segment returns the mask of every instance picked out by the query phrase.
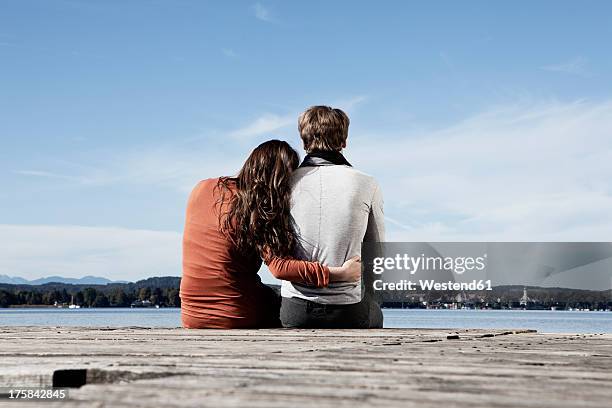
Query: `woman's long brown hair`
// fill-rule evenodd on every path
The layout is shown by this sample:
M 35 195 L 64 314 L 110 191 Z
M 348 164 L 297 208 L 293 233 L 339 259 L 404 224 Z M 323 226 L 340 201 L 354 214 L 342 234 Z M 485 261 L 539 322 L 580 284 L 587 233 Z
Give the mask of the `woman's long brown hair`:
M 271 140 L 261 144 L 253 150 L 236 177 L 222 177 L 218 185 L 224 190 L 221 201 L 229 200 L 229 207 L 226 213 L 220 213 L 221 229 L 241 252 L 248 253 L 255 251 L 262 255 L 271 254 L 281 257 L 290 256 L 297 240 L 290 211 L 290 197 L 291 193 L 290 178 L 293 171 L 299 166 L 299 155 L 286 141 Z M 235 183 L 235 193 L 228 196 L 224 193 L 230 191 L 229 183 Z

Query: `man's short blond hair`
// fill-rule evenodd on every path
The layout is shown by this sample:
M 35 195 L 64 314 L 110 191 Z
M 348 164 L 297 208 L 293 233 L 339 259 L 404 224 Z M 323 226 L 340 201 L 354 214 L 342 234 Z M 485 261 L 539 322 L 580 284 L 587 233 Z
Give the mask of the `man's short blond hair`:
M 304 150 L 309 153 L 315 150 L 330 151 L 341 151 L 346 145 L 350 121 L 347 115 L 344 111 L 327 106 L 312 106 L 300 115 L 298 121 L 298 128 L 304 146 Z

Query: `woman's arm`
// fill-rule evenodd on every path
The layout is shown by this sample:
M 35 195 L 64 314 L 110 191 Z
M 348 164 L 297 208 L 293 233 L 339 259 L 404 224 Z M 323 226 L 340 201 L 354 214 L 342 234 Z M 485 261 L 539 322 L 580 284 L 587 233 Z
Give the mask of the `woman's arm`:
M 267 254 L 263 259 L 272 274 L 278 279 L 301 283 L 311 286 L 320 287 L 325 287 L 331 282 L 345 281 L 350 282 L 359 280 L 361 276 L 361 262 L 359 257 L 354 257 L 345 262 L 342 267 L 327 267 L 318 262 L 314 262 L 278 257 Z

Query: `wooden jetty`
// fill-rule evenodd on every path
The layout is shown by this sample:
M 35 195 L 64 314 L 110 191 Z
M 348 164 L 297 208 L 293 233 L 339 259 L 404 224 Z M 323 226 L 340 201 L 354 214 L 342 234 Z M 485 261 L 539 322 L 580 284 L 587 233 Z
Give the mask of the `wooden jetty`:
M 47 387 L 85 384 L 78 388 L 70 388 L 68 401 L 12 402 L 6 398 L 0 399 L 0 405 L 57 407 L 266 407 L 420 407 L 609 407 L 612 402 L 612 335 L 541 334 L 526 330 L 452 330 L 430 329 L 332 330 L 196 330 L 149 328 L 81 328 L 0 327 L 0 387 Z

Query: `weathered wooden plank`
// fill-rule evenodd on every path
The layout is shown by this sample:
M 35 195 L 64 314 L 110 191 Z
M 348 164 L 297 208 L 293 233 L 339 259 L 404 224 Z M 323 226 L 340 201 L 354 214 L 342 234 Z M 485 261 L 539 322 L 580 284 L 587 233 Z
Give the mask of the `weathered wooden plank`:
M 608 406 L 612 396 L 612 335 L 537 334 L 531 331 L 408 329 L 358 330 L 218 330 L 192 331 L 177 329 L 120 328 L 115 329 L 22 327 L 18 328 L 0 328 L 0 386 L 49 386 L 55 369 L 87 369 L 87 386 L 72 390 L 70 401 L 44 404 L 50 406 L 207 406 L 215 407 L 356 406 L 449 407 L 469 405 L 477 407 Z

